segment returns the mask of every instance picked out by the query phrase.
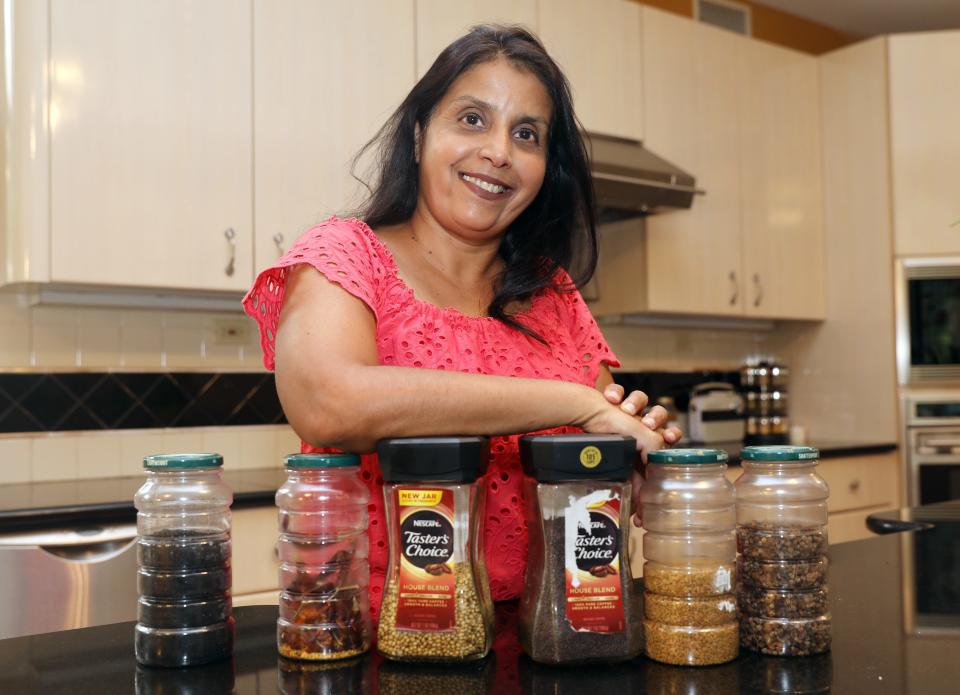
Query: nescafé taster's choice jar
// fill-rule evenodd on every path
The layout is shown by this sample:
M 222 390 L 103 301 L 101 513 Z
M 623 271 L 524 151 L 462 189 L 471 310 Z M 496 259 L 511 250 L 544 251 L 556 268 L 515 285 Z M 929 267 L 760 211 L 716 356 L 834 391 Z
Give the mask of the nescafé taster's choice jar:
M 677 449 L 651 452 L 648 457 L 647 478 L 641 491 L 644 530 L 645 635 L 647 656 L 660 662 L 677 665 L 709 665 L 727 662 L 737 657 L 739 639 L 734 586 L 736 552 L 735 535 L 735 501 L 732 484 L 725 477 L 727 453 L 714 449 Z
M 490 443 L 485 437 L 408 438 L 381 440 L 377 449 L 383 477 L 389 540 L 387 577 L 378 630 L 378 650 L 387 658 L 403 661 L 458 661 L 482 659 L 490 650 L 493 628 L 493 608 L 483 556 L 479 523 L 483 502 L 483 487 L 476 482 L 486 470 Z
M 622 661 L 636 656 L 642 648 L 638 600 L 633 588 L 627 544 L 630 513 L 630 485 L 628 481 L 636 456 L 636 440 L 616 435 L 533 435 L 520 438 L 521 459 L 524 467 L 527 524 L 530 544 L 524 590 L 520 601 L 520 643 L 534 662 L 557 664 Z
M 358 656 L 370 647 L 368 540 L 367 536 L 369 491 L 360 478 L 359 458 L 354 454 L 294 454 L 285 459 L 287 480 L 276 493 L 279 525 L 280 593 L 277 641 L 279 653 L 288 658 L 304 660 L 329 660 Z
M 819 452 L 816 448 L 793 446 L 746 447 L 741 454 L 743 472 L 735 484 L 737 500 L 737 541 L 739 553 L 738 591 L 741 641 L 743 647 L 766 654 L 782 656 L 803 656 L 825 652 L 831 647 L 831 618 L 828 608 L 827 585 L 827 502 L 829 491 L 827 484 L 816 472 Z
M 207 663 L 231 657 L 234 635 L 231 593 L 231 513 L 232 493 L 221 477 L 222 457 L 218 454 L 175 454 L 145 457 L 144 465 L 147 480 L 136 494 L 138 537 L 137 541 L 138 573 L 138 620 L 135 630 L 135 650 L 137 661 L 146 666 L 181 667 Z

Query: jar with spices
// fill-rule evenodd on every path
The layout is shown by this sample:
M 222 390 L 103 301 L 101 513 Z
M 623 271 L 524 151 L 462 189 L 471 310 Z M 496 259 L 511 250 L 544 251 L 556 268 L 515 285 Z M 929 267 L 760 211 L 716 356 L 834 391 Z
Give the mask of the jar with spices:
M 765 654 L 781 656 L 802 656 L 826 652 L 831 646 L 831 618 L 828 606 L 827 583 L 827 511 L 828 485 L 815 471 L 819 454 L 815 448 L 799 446 L 746 447 L 741 453 L 743 472 L 735 484 L 737 500 L 737 534 L 739 578 L 738 590 L 741 646 Z
M 493 628 L 493 608 L 483 556 L 479 523 L 483 502 L 483 487 L 476 482 L 486 470 L 490 442 L 482 436 L 461 437 L 405 438 L 382 440 L 378 443 L 378 455 L 383 478 L 389 541 L 389 555 L 386 582 L 378 630 L 378 650 L 388 658 L 400 661 L 462 661 L 483 659 L 491 647 Z
M 642 634 L 639 622 L 639 601 L 630 572 L 628 541 L 631 496 L 629 478 L 636 456 L 636 440 L 618 435 L 569 434 L 522 436 L 519 446 L 525 475 L 525 493 L 529 548 L 525 585 L 519 608 L 521 646 L 533 661 L 549 664 L 564 664 L 623 661 L 635 657 L 642 649 Z
M 647 656 L 655 660 L 672 665 L 706 665 L 721 664 L 736 658 L 738 651 L 738 629 L 734 588 L 736 549 L 735 522 L 735 499 L 732 485 L 725 477 L 727 453 L 714 449 L 678 449 L 651 452 L 648 458 L 647 479 L 641 491 L 644 535 L 644 624 Z
M 136 494 L 138 537 L 137 541 L 138 575 L 138 621 L 135 628 L 135 651 L 137 662 L 147 666 L 182 667 L 212 662 L 231 657 L 234 637 L 231 592 L 231 541 L 230 537 L 232 492 L 221 477 L 222 456 L 211 454 L 148 455 L 144 460 L 146 481 Z
M 368 650 L 370 645 L 371 625 L 369 610 L 369 571 L 367 534 L 369 493 L 359 476 L 359 458 L 353 454 L 294 454 L 285 459 L 287 480 L 276 492 L 279 524 L 280 593 L 277 632 L 278 651 L 282 656 L 293 659 L 317 661 L 354 657 Z

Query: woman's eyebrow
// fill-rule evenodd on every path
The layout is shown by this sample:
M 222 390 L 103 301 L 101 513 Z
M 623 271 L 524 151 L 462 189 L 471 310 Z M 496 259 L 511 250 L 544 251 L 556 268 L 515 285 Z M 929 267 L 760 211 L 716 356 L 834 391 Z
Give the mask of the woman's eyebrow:
M 469 95 L 465 95 L 457 97 L 453 101 L 454 104 L 463 102 L 487 111 L 496 111 L 496 109 L 492 104 L 477 97 Z M 527 123 L 547 126 L 547 119 L 541 116 L 531 115 L 523 115 L 514 119 L 515 123 Z

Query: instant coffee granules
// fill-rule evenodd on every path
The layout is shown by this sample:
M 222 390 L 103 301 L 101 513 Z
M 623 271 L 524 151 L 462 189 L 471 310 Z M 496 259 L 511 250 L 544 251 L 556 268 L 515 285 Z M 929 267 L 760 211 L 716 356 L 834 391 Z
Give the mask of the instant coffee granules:
M 519 443 L 524 470 L 528 529 L 530 542 L 524 592 L 520 604 L 520 642 L 533 661 L 552 664 L 625 661 L 637 655 L 642 648 L 640 601 L 632 580 L 626 539 L 630 513 L 630 486 L 627 480 L 636 457 L 635 439 L 612 435 L 544 435 L 522 437 Z
M 378 629 L 378 650 L 387 658 L 399 661 L 468 661 L 484 659 L 492 643 L 493 610 L 485 568 L 479 546 L 479 512 L 483 507 L 483 487 L 475 482 L 486 468 L 489 442 L 483 437 L 442 437 L 383 440 L 377 445 L 384 485 L 390 546 L 387 576 Z

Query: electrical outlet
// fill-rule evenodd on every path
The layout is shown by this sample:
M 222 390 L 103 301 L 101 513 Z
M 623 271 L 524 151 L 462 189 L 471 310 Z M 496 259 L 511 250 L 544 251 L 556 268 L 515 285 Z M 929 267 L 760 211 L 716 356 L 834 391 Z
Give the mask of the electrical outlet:
M 213 331 L 213 343 L 216 345 L 237 345 L 246 344 L 249 340 L 249 336 L 251 328 L 249 321 L 243 318 L 237 318 L 235 319 L 215 319 L 212 325 Z

